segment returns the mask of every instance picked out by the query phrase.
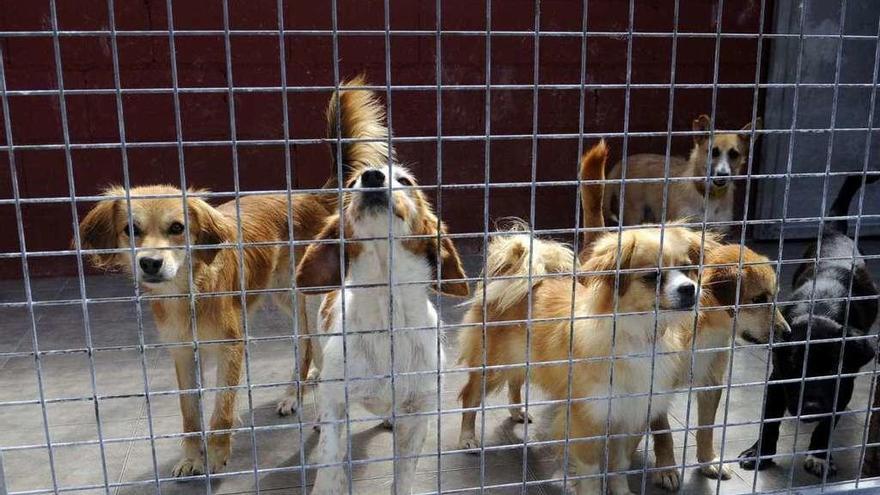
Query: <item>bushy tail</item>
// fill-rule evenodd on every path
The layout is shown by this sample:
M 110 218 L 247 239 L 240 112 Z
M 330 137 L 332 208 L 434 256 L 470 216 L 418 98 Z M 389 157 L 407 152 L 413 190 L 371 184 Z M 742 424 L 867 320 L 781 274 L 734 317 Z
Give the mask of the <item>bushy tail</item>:
M 542 280 L 541 276 L 554 273 L 571 273 L 573 269 L 580 269 L 574 265 L 576 258 L 570 247 L 558 242 L 536 238 L 524 232 L 523 224 L 519 224 L 506 231 L 500 231 L 501 235 L 495 237 L 488 245 L 485 273 L 489 280 L 486 286 L 478 284 L 473 297 L 465 304 L 482 304 L 485 293 L 486 304 L 499 312 L 503 312 L 519 304 L 524 304 L 531 288 Z M 491 279 L 496 277 L 506 277 L 496 280 Z M 528 280 L 531 272 L 532 279 Z
M 386 123 L 384 107 L 377 95 L 371 90 L 361 89 L 368 84 L 363 74 L 342 83 L 339 91 L 331 98 L 326 114 L 328 139 L 335 139 L 339 136 L 344 139 L 362 139 L 366 141 L 345 143 L 341 144 L 343 183 L 353 172 L 371 164 L 383 164 L 394 158 L 394 149 L 389 150 L 388 141 L 389 130 Z M 337 174 L 337 153 L 339 149 L 336 143 L 331 143 L 331 150 L 333 158 L 331 176 L 335 178 Z
M 581 184 L 581 199 L 583 219 L 584 228 L 601 228 L 605 227 L 603 212 L 604 184 Z M 601 140 L 582 156 L 579 175 L 581 181 L 596 181 L 605 179 L 605 170 L 608 154 L 608 149 L 605 141 Z M 589 249 L 594 240 L 602 233 L 598 231 L 584 231 L 582 243 L 580 248 L 581 258 Z
M 847 176 L 842 186 L 830 208 L 830 216 L 841 217 L 847 217 L 852 200 L 858 192 L 862 184 L 862 175 Z M 845 235 L 848 229 L 848 223 L 846 219 L 832 221 L 833 228 Z M 880 175 L 874 174 L 865 176 L 865 183 L 868 184 L 875 182 L 880 179 Z

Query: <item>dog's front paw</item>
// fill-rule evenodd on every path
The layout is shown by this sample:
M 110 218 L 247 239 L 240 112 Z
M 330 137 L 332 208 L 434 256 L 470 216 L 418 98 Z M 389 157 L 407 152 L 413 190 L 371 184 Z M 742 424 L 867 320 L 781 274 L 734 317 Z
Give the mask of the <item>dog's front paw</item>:
M 296 394 L 288 394 L 281 400 L 277 403 L 276 412 L 281 416 L 288 416 L 296 412 L 298 406 L 298 402 Z
M 758 461 L 758 448 L 757 443 L 739 454 L 739 464 L 742 469 L 749 470 L 763 470 L 775 464 L 774 460 L 771 458 L 763 458 Z M 772 455 L 773 453 L 762 452 L 763 455 Z
M 231 454 L 231 440 L 229 435 L 218 435 L 209 437 L 208 442 L 208 465 L 212 474 L 220 471 L 225 468 Z
M 473 436 L 462 436 L 459 440 L 458 448 L 462 450 L 470 450 L 472 451 L 467 453 L 478 455 L 479 451 L 474 452 L 473 449 L 479 449 L 481 445 L 479 441 Z
M 680 474 L 677 468 L 672 467 L 657 471 L 652 474 L 652 480 L 655 486 L 657 486 L 669 491 L 678 491 L 681 484 Z
M 519 423 L 526 423 L 524 422 L 532 423 L 533 421 L 531 415 L 527 414 L 524 407 L 519 407 L 517 408 L 510 408 L 509 410 L 511 418 L 514 422 Z
M 731 478 L 731 470 L 726 464 L 722 464 L 719 458 L 712 459 L 711 464 L 702 465 L 700 468 L 700 472 L 705 476 L 711 479 L 718 479 L 727 480 Z
M 818 477 L 824 477 L 826 470 L 829 477 L 837 474 L 837 468 L 833 460 L 830 455 L 827 459 L 811 455 L 807 455 L 803 463 L 804 469 L 808 472 Z
M 172 477 L 181 477 L 201 475 L 205 474 L 205 469 L 204 458 L 201 456 L 193 458 L 189 457 L 185 457 L 176 464 L 172 471 Z

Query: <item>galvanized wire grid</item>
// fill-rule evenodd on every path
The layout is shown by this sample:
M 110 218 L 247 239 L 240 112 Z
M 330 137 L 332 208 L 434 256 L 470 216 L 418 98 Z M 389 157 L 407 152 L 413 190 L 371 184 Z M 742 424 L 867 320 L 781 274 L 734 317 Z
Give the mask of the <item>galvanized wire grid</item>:
M 436 1 L 436 30 L 392 30 L 389 0 L 384 1 L 384 30 L 338 30 L 336 0 L 332 0 L 332 30 L 301 30 L 284 29 L 284 1 L 277 0 L 277 30 L 231 30 L 228 0 L 223 0 L 223 30 L 175 30 L 172 0 L 166 0 L 168 30 L 116 30 L 114 0 L 108 0 L 109 26 L 107 30 L 59 30 L 55 0 L 50 0 L 51 31 L 0 31 L 0 37 L 50 37 L 52 39 L 58 89 L 8 90 L 3 56 L 0 54 L 0 99 L 2 99 L 6 144 L 0 150 L 7 152 L 13 199 L 0 199 L 0 205 L 13 205 L 17 221 L 17 235 L 21 251 L 1 252 L 0 259 L 21 260 L 25 300 L 0 302 L 0 308 L 26 308 L 34 349 L 26 352 L 0 352 L 0 358 L 34 358 L 39 398 L 0 402 L 0 407 L 40 405 L 45 443 L 0 447 L 0 461 L 4 452 L 38 450 L 47 451 L 52 487 L 49 489 L 10 492 L 18 495 L 95 489 L 108 493 L 123 486 L 154 486 L 158 494 L 164 483 L 175 479 L 160 470 L 155 441 L 198 435 L 206 451 L 207 437 L 204 432 L 195 434 L 156 434 L 149 401 L 157 397 L 196 393 L 202 408 L 202 394 L 225 390 L 201 383 L 201 373 L 196 373 L 197 387 L 194 390 L 150 391 L 148 379 L 147 351 L 189 346 L 195 349 L 197 368 L 202 345 L 230 343 L 228 340 L 199 340 L 193 330 L 192 343 L 147 343 L 144 336 L 142 303 L 175 296 L 143 294 L 137 283 L 131 283 L 133 295 L 81 299 L 35 300 L 28 261 L 34 258 L 76 255 L 77 280 L 81 294 L 86 295 L 86 268 L 82 257 L 89 254 L 117 252 L 121 250 L 82 250 L 78 230 L 77 203 L 92 203 L 105 197 L 77 196 L 72 151 L 80 149 L 120 149 L 126 192 L 131 186 L 127 149 L 176 147 L 183 198 L 234 199 L 237 206 L 242 193 L 239 182 L 238 146 L 284 145 L 285 183 L 275 190 L 247 191 L 248 195 L 286 194 L 288 214 L 291 216 L 296 195 L 318 192 L 316 189 L 292 189 L 296 163 L 289 147 L 294 144 L 330 143 L 342 158 L 342 144 L 352 140 L 300 139 L 291 135 L 287 95 L 304 92 L 324 92 L 337 89 L 346 75 L 340 74 L 339 63 L 333 64 L 333 86 L 287 86 L 284 42 L 287 35 L 332 36 L 334 60 L 338 60 L 338 40 L 340 36 L 381 36 L 385 41 L 385 85 L 366 87 L 384 94 L 390 130 L 387 145 L 404 142 L 437 142 L 436 186 L 415 186 L 438 192 L 435 205 L 439 219 L 443 218 L 442 190 L 479 190 L 483 192 L 483 231 L 441 234 L 456 241 L 473 239 L 482 241 L 484 266 L 487 244 L 495 234 L 489 211 L 491 189 L 527 187 L 530 190 L 529 225 L 536 225 L 536 190 L 540 187 L 577 186 L 577 160 L 572 161 L 571 180 L 537 181 L 537 148 L 539 139 L 577 139 L 578 156 L 589 143 L 601 137 L 622 137 L 623 157 L 626 156 L 630 137 L 665 137 L 665 176 L 660 179 L 625 179 L 621 184 L 621 207 L 628 182 L 663 182 L 663 204 L 668 204 L 668 185 L 682 179 L 669 177 L 670 157 L 673 136 L 693 136 L 695 132 L 673 130 L 675 91 L 678 89 L 712 89 L 711 119 L 716 117 L 717 90 L 734 88 L 753 89 L 752 125 L 759 118 L 757 101 L 761 90 L 790 88 L 795 91 L 791 128 L 748 131 L 750 151 L 745 175 L 734 176 L 731 179 L 744 179 L 746 186 L 743 218 L 711 225 L 741 227 L 739 243 L 746 245 L 746 226 L 776 224 L 784 231 L 786 225 L 818 222 L 821 224 L 831 219 L 825 216 L 830 178 L 854 173 L 832 171 L 833 138 L 828 140 L 824 172 L 797 172 L 792 161 L 796 137 L 803 134 L 829 134 L 867 131 L 861 172 L 863 182 L 870 172 L 870 156 L 880 53 L 880 42 L 874 55 L 871 83 L 846 83 L 839 80 L 844 39 L 876 40 L 880 38 L 880 24 L 876 36 L 843 34 L 847 0 L 841 0 L 840 32 L 838 34 L 804 34 L 805 8 L 800 8 L 800 33 L 768 33 L 763 31 L 767 0 L 761 0 L 760 26 L 757 33 L 726 33 L 721 30 L 724 0 L 719 0 L 715 33 L 682 32 L 679 29 L 680 0 L 674 0 L 674 27 L 671 32 L 636 32 L 634 29 L 635 0 L 630 0 L 627 31 L 592 32 L 587 30 L 590 9 L 587 0 L 583 0 L 582 31 L 541 31 L 541 0 L 534 0 L 534 31 L 492 31 L 493 0 L 486 0 L 486 30 L 442 30 L 441 0 Z M 262 469 L 257 462 L 257 434 L 291 428 L 301 433 L 301 439 L 316 423 L 304 420 L 298 411 L 292 424 L 257 426 L 254 418 L 253 391 L 267 388 L 282 390 L 288 384 L 302 389 L 303 382 L 251 383 L 249 344 L 268 342 L 278 346 L 292 346 L 296 367 L 302 342 L 296 335 L 250 336 L 247 311 L 242 311 L 242 327 L 245 347 L 243 383 L 234 388 L 247 398 L 250 425 L 232 428 L 240 442 L 245 435 L 250 437 L 254 464 L 248 471 L 225 471 L 204 476 L 208 481 L 203 486 L 211 493 L 210 478 L 253 475 L 254 490 L 260 492 L 261 475 L 288 471 L 297 475 L 302 486 L 307 486 L 307 471 L 317 467 L 314 463 Z M 523 494 L 534 486 L 555 482 L 566 488 L 580 478 L 564 468 L 557 478 L 529 480 L 530 447 L 558 445 L 563 466 L 568 466 L 570 417 L 566 417 L 565 440 L 527 440 L 522 446 L 522 480 L 511 483 L 491 484 L 486 482 L 486 453 L 510 449 L 510 446 L 485 446 L 486 412 L 508 408 L 509 404 L 489 405 L 483 402 L 478 411 L 481 413 L 481 448 L 479 457 L 472 458 L 480 470 L 480 486 L 449 489 L 444 486 L 440 476 L 443 455 L 460 452 L 455 450 L 422 451 L 420 468 L 437 470 L 436 492 L 459 493 L 476 489 L 519 488 Z M 172 88 L 123 88 L 120 78 L 117 36 L 168 37 Z M 65 37 L 108 36 L 111 42 L 114 88 L 65 90 L 60 40 Z M 223 36 L 228 87 L 188 88 L 178 86 L 175 40 L 183 36 Z M 277 35 L 280 48 L 281 86 L 235 87 L 231 60 L 231 37 Z M 174 141 L 126 142 L 123 97 L 126 94 L 172 94 L 177 138 Z M 119 142 L 72 143 L 64 95 L 105 94 L 114 95 L 118 119 Z M 10 97 L 46 95 L 59 97 L 63 144 L 14 144 L 12 128 L 15 124 L 9 110 Z M 70 204 L 75 240 L 71 249 L 41 251 L 27 250 L 22 205 L 43 203 Z M 16 151 L 63 149 L 69 196 L 22 198 L 19 189 L 20 165 L 16 161 Z M 179 95 L 188 93 L 223 93 L 228 95 L 230 140 L 184 140 Z M 268 92 L 281 94 L 283 103 L 283 139 L 237 139 L 234 94 Z M 390 46 L 395 36 L 433 37 L 436 44 L 436 85 L 396 85 L 393 81 Z M 486 83 L 484 85 L 444 85 L 442 75 L 441 35 L 485 39 Z M 185 150 L 190 147 L 231 147 L 234 191 L 187 192 Z M 534 44 L 533 84 L 494 84 L 492 78 L 492 37 L 531 36 Z M 87 345 L 60 350 L 40 350 L 35 310 L 50 306 L 71 306 L 81 308 Z M 89 311 L 91 305 L 136 302 L 138 344 L 99 347 L 92 344 Z M 436 136 L 393 137 L 392 107 L 395 91 L 422 91 L 436 94 Z M 47 398 L 43 386 L 42 360 L 49 355 L 84 354 L 89 361 L 91 395 Z M 95 356 L 102 353 L 137 350 L 144 384 L 143 394 L 99 394 L 96 382 Z M 442 132 L 442 92 L 448 90 L 485 92 L 485 133 L 476 135 L 444 135 Z M 581 39 L 579 84 L 541 84 L 540 44 L 542 37 L 571 37 Z M 586 72 L 588 61 L 587 38 L 627 38 L 626 82 L 622 84 L 590 84 Z M 532 91 L 532 133 L 492 135 L 491 116 L 493 111 L 490 94 L 492 90 Z M 48 406 L 79 401 L 94 404 L 98 438 L 80 441 L 53 442 L 49 426 Z M 60 447 L 98 445 L 101 455 L 102 482 L 85 486 L 59 486 L 54 451 Z M 443 184 L 442 142 L 476 141 L 485 143 L 484 182 Z M 670 82 L 649 84 L 632 83 L 632 41 L 637 38 L 672 39 Z M 580 116 L 577 133 L 538 133 L 539 90 L 578 90 Z M 105 446 L 136 440 L 149 442 L 153 479 L 119 483 L 109 479 Z M 146 402 L 148 436 L 105 438 L 102 427 L 101 403 L 111 399 L 138 398 Z M 677 41 L 683 38 L 706 38 L 715 40 L 713 82 L 710 84 L 676 83 Z M 591 118 L 585 104 L 585 91 L 595 89 L 624 89 L 626 95 L 623 132 L 584 133 L 585 119 Z M 490 172 L 491 142 L 496 140 L 530 140 L 530 182 L 492 182 Z M 718 83 L 721 40 L 727 38 L 756 39 L 758 50 L 754 83 Z M 630 93 L 634 89 L 669 89 L 666 131 L 629 132 Z M 799 45 L 797 73 L 794 83 L 762 83 L 763 44 L 766 40 L 795 39 Z M 805 39 L 838 39 L 834 83 L 800 82 Z M 797 124 L 798 91 L 802 88 L 831 88 L 834 91 L 830 128 L 800 128 Z M 730 378 L 735 355 L 732 348 L 691 349 L 691 360 L 697 353 L 729 350 L 728 381 L 720 387 L 727 392 L 718 428 L 720 430 L 722 463 L 735 462 L 735 453 L 725 452 L 729 427 L 762 424 L 763 417 L 744 422 L 729 421 L 730 393 L 737 388 L 764 386 L 769 380 L 769 359 L 763 380 L 735 383 Z M 752 179 L 783 179 L 785 183 L 782 218 L 748 219 Z M 753 170 L 753 150 L 757 135 L 781 134 L 791 136 L 785 173 L 755 173 Z M 868 127 L 835 127 L 839 88 L 871 88 Z M 823 178 L 821 216 L 787 218 L 792 178 Z M 485 372 L 522 367 L 520 364 L 423 371 L 437 377 L 439 410 L 413 414 L 427 416 L 436 422 L 437 444 L 442 445 L 442 439 L 457 434 L 441 427 L 441 413 L 458 415 L 465 410 L 456 404 L 443 404 L 440 385 L 444 375 L 476 370 L 485 376 Z M 838 369 L 838 384 L 841 376 L 864 376 L 871 380 L 871 396 L 867 404 L 851 403 L 848 411 L 834 411 L 843 416 L 865 414 L 861 445 L 828 448 L 835 452 L 858 450 L 862 460 L 866 448 L 879 446 L 867 442 L 868 416 L 878 369 L 876 361 L 867 370 L 845 375 Z M 239 296 L 244 307 L 247 295 L 288 293 L 295 303 L 298 292 L 291 267 L 289 288 L 245 290 L 209 294 L 188 292 L 193 329 L 197 327 L 195 307 L 198 299 L 206 297 Z M 436 331 L 439 345 L 441 332 L 462 329 L 463 323 L 446 321 L 436 327 L 379 328 L 357 331 L 358 333 L 390 332 L 394 362 L 394 330 Z M 775 268 L 780 285 L 787 284 L 781 277 L 783 264 L 818 263 L 816 258 L 783 259 L 783 235 L 779 235 Z M 584 232 L 579 228 L 579 197 L 572 206 L 576 224 L 566 229 L 531 229 L 538 236 L 570 235 Z M 548 400 L 531 397 L 528 379 L 525 386 L 524 405 L 527 417 L 530 408 L 567 404 L 569 400 Z M 349 475 L 349 492 L 357 491 L 351 478 L 352 467 L 366 463 L 395 460 L 396 451 L 380 458 L 344 461 Z M 692 394 L 717 387 L 702 387 L 689 383 L 686 389 L 671 392 L 650 391 L 647 395 L 687 393 L 687 417 L 690 417 Z M 864 188 L 859 192 L 858 213 L 850 218 L 855 220 L 855 239 L 857 245 L 863 220 L 880 217 L 861 213 L 864 205 Z M 652 468 L 648 467 L 648 449 L 645 448 L 642 467 L 629 472 L 640 476 L 641 491 L 648 489 Z M 351 418 L 347 412 L 344 420 L 349 457 L 352 451 L 352 423 L 376 421 L 377 418 Z M 295 266 L 294 247 L 311 243 L 299 238 L 291 225 L 289 235 L 291 240 L 282 244 L 288 250 Z M 346 411 L 348 408 L 348 382 L 389 377 L 394 388 L 395 372 L 382 376 L 356 377 L 345 372 Z M 571 347 L 567 361 L 547 362 L 540 365 L 582 362 L 607 358 L 574 359 Z M 653 363 L 660 354 L 655 348 L 648 355 L 632 354 L 615 358 L 651 357 Z M 705 230 L 708 216 L 691 221 L 687 225 Z M 574 316 L 574 301 L 571 316 L 558 319 L 569 322 L 573 333 L 575 319 L 586 319 L 587 316 Z M 510 322 L 483 321 L 485 350 L 485 331 Z M 466 281 L 488 283 L 487 275 L 470 274 Z M 530 303 L 527 318 L 520 322 L 530 330 L 534 321 Z M 298 451 L 300 459 L 307 459 L 304 442 L 290 448 Z M 825 476 L 817 483 L 822 489 L 837 484 Z M 683 462 L 676 467 L 684 472 L 701 464 Z M 844 482 L 855 488 L 864 482 L 858 474 L 855 479 Z M 731 308 L 736 315 L 741 308 L 749 305 L 737 300 Z M 686 436 L 694 429 L 687 423 L 684 429 L 671 429 Z M 779 454 L 777 457 L 792 457 L 804 453 L 792 445 L 793 454 Z M 206 246 L 191 246 L 187 228 L 186 250 L 204 249 Z M 522 437 L 529 439 L 529 430 L 536 427 L 525 423 Z M 628 272 L 619 266 L 614 272 L 617 285 L 620 275 Z M 792 344 L 778 343 L 754 347 L 767 349 Z M 619 311 L 615 299 L 615 318 L 633 313 Z M 723 481 L 714 482 L 711 491 L 720 492 Z M 863 339 L 873 341 L 875 336 L 849 337 L 842 340 Z M 243 265 L 239 266 L 241 287 L 245 286 Z M 120 197 L 127 203 L 130 222 L 131 196 Z M 232 247 L 242 254 L 245 246 L 241 241 Z M 752 479 L 752 489 L 758 489 L 757 472 Z M 192 257 L 190 256 L 189 284 L 192 288 Z M 6 493 L 0 468 L 0 493 Z M 788 489 L 793 487 L 794 468 L 789 476 Z M 530 272 L 527 274 L 530 282 L 541 276 Z M 880 259 L 880 255 L 865 255 L 864 260 Z M 122 250 L 134 254 L 135 243 Z M 569 390 L 573 376 L 573 366 L 569 366 Z M 346 243 L 344 229 L 341 229 L 339 242 Z M 786 303 L 776 300 L 769 304 L 775 308 Z M 342 334 L 351 334 L 344 319 Z M 439 310 L 440 295 L 431 296 Z M 336 164 L 338 175 L 344 170 L 341 161 Z M 745 266 L 741 250 L 738 268 Z M 578 267 L 572 266 L 572 285 Z M 390 284 L 397 285 L 389 268 Z M 526 359 L 527 376 L 533 367 Z M 701 272 L 707 265 L 701 262 L 696 268 Z M 832 300 L 812 297 L 811 302 Z M 393 321 L 393 301 L 388 301 Z M 666 209 L 663 209 L 661 223 L 665 223 Z M 855 265 L 855 253 L 847 259 Z M 578 237 L 575 235 L 574 248 L 578 250 Z M 611 422 L 610 399 L 607 423 Z M 241 219 L 236 224 L 241 237 Z M 487 302 L 482 300 L 484 316 Z M 337 190 L 341 201 L 343 188 Z M 658 309 L 645 314 L 657 315 Z M 392 419 L 398 414 L 393 406 Z M 710 137 L 721 130 L 711 130 Z M 684 443 L 684 457 L 689 447 Z M 796 433 L 801 421 L 795 422 Z M 858 300 L 851 296 L 842 300 Z M 626 159 L 622 165 L 625 175 Z

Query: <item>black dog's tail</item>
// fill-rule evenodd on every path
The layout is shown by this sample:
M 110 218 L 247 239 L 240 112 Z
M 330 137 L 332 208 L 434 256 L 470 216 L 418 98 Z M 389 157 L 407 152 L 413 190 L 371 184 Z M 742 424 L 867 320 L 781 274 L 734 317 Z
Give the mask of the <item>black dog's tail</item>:
M 830 216 L 839 217 L 844 217 L 848 215 L 849 210 L 852 200 L 861 187 L 862 183 L 862 175 L 855 175 L 847 176 L 838 194 L 830 208 Z M 846 235 L 848 228 L 848 223 L 846 219 L 841 219 L 830 222 L 832 228 Z M 870 184 L 880 180 L 880 175 L 877 174 L 865 175 L 865 183 Z

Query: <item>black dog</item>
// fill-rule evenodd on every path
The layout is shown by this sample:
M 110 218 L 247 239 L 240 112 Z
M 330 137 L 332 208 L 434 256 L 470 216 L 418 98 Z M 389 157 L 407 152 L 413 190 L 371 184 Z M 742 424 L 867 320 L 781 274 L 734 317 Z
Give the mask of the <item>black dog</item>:
M 783 313 L 792 330 L 788 343 L 798 343 L 774 348 L 771 382 L 779 380 L 826 377 L 822 379 L 769 384 L 767 388 L 761 439 L 739 455 L 741 467 L 749 470 L 766 468 L 774 463 L 773 459 L 764 457 L 776 454 L 781 418 L 787 410 L 790 414 L 806 416 L 804 422 L 819 422 L 812 434 L 809 449 L 812 453 L 804 459 L 804 469 L 820 478 L 826 470 L 830 476 L 837 472 L 828 446 L 832 431 L 852 397 L 855 377 L 836 378 L 838 373 L 854 373 L 874 358 L 873 339 L 866 338 L 878 314 L 877 288 L 872 281 L 860 252 L 854 250 L 854 241 L 847 237 L 847 220 L 839 220 L 825 226 L 818 259 L 828 259 L 817 263 L 807 262 L 799 266 L 794 276 L 792 300 L 798 302 L 783 309 Z M 832 216 L 846 216 L 852 199 L 861 186 L 861 176 L 849 176 L 831 207 Z M 806 251 L 804 258 L 816 258 L 817 245 L 813 244 Z M 869 297 L 850 302 L 847 316 L 847 299 L 851 284 L 853 297 Z M 811 312 L 810 295 L 815 299 L 837 299 L 814 302 Z M 875 182 L 880 176 L 867 176 L 867 182 Z M 802 386 L 804 398 L 799 409 Z M 839 349 L 844 336 L 843 352 Z M 805 353 L 807 358 L 804 370 Z

